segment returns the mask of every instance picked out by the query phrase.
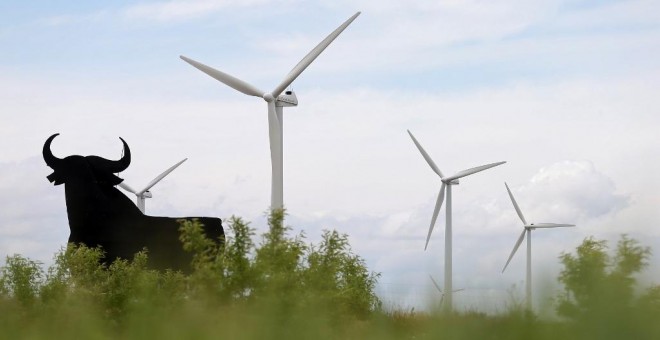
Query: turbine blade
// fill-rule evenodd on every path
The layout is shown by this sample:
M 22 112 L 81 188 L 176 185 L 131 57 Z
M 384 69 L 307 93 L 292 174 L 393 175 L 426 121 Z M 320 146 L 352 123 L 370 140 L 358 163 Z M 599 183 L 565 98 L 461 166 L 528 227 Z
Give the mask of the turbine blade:
M 407 131 L 408 133 L 412 139 L 414 143 L 424 158 L 430 166 L 434 172 L 440 176 L 442 178 L 444 177 L 441 171 L 440 170 L 428 154 L 414 136 L 408 129 Z
M 439 211 L 442 205 L 444 200 L 445 190 L 445 183 L 443 182 L 440 189 L 438 197 L 436 203 L 432 218 L 428 233 L 424 250 L 426 250 L 433 230 Z
M 464 170 L 461 171 L 453 175 L 446 178 L 443 178 L 443 180 L 448 181 L 461 178 L 481 171 L 506 163 L 506 161 L 500 161 L 502 162 L 498 162 L 484 165 Z
M 258 97 L 263 97 L 265 92 L 246 82 L 230 75 L 225 73 L 181 55 L 180 58 L 196 68 L 219 81 L 232 88 L 245 94 Z
M 566 224 L 546 223 L 536 223 L 538 224 L 527 225 L 527 227 L 538 228 L 549 228 L 568 227 L 575 227 L 575 225 L 571 224 Z
M 442 294 L 442 290 L 438 284 L 430 274 L 429 276 L 431 280 L 432 280 L 433 284 L 438 291 Z
M 505 181 L 505 186 L 508 192 L 508 194 L 518 215 L 524 225 L 527 225 L 527 223 L 524 217 L 520 208 L 519 207 L 506 182 Z
M 121 182 L 119 185 L 121 188 L 131 193 L 136 194 L 137 194 L 136 191 L 127 184 L 125 182 Z
M 526 229 L 523 229 L 523 231 L 517 241 L 506 263 L 502 271 L 502 273 L 504 272 L 509 263 L 521 244 L 525 236 Z
M 287 75 L 284 79 L 272 92 L 273 97 L 277 98 L 282 92 L 286 88 L 317 58 L 353 21 L 359 16 L 361 12 L 357 12 L 331 33 L 307 54 Z
M 186 158 L 185 158 L 172 166 L 152 180 L 146 187 L 136 194 L 140 195 L 144 193 L 150 189 L 180 165 L 188 159 Z

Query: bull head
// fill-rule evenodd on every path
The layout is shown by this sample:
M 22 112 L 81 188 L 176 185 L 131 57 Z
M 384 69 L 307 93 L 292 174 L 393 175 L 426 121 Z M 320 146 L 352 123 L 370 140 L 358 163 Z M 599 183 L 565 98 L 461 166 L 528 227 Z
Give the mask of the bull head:
M 55 171 L 46 178 L 55 185 L 64 184 L 73 171 L 71 167 L 75 167 L 74 162 L 80 162 L 84 161 L 91 169 L 94 174 L 95 179 L 99 182 L 107 183 L 111 185 L 117 185 L 124 180 L 112 174 L 123 171 L 130 165 L 131 157 L 130 149 L 125 141 L 119 137 L 123 144 L 124 154 L 122 158 L 116 161 L 106 159 L 96 156 L 89 156 L 85 157 L 79 156 L 69 156 L 63 159 L 58 158 L 52 154 L 50 146 L 53 139 L 60 134 L 56 133 L 49 137 L 45 143 L 43 149 L 43 157 L 47 165 Z

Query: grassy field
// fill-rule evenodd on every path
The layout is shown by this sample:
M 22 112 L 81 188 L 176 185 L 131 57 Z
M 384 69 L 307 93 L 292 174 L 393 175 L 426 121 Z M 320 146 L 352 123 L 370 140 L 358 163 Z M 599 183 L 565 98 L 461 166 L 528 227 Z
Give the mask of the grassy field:
M 231 218 L 227 227 L 229 236 L 221 246 L 205 238 L 198 224 L 182 224 L 182 244 L 194 257 L 192 273 L 158 272 L 146 268 L 147 253 L 138 253 L 132 261 L 116 261 L 108 268 L 98 265 L 102 250 L 71 246 L 55 255 L 54 265 L 45 269 L 35 262 L 17 255 L 8 257 L 0 271 L 0 338 L 13 339 L 71 338 L 92 339 L 182 339 L 534 339 L 660 339 L 660 287 L 639 288 L 633 276 L 645 267 L 651 251 L 623 236 L 613 255 L 608 254 L 604 241 L 588 239 L 573 253 L 562 254 L 564 269 L 558 279 L 566 289 L 557 299 L 557 319 L 545 320 L 515 307 L 498 315 L 469 312 L 450 314 L 384 309 L 374 290 L 379 275 L 368 270 L 360 257 L 352 253 L 347 237 L 332 231 L 325 231 L 318 245 L 305 244 L 303 235 L 289 235 L 290 229 L 283 226 L 283 213 L 274 213 L 269 220 L 270 231 L 262 236 L 258 246 L 253 242 L 254 232 L 241 218 Z

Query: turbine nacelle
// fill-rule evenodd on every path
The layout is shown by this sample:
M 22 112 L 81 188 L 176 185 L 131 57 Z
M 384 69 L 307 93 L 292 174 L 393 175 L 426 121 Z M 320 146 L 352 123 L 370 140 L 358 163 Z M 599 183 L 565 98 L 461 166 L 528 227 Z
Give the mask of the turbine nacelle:
M 287 90 L 281 95 L 277 97 L 276 106 L 279 107 L 294 107 L 298 105 L 298 100 L 296 95 L 294 91 L 290 90 Z

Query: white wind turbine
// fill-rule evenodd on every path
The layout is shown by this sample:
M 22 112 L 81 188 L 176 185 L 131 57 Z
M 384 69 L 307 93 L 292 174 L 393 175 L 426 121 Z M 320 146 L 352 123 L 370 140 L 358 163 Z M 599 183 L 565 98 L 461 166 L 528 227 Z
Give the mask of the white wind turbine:
M 488 164 L 464 170 L 450 176 L 445 177 L 440 170 L 427 153 L 409 130 L 408 133 L 426 161 L 432 169 L 441 179 L 442 183 L 433 214 L 426 240 L 425 249 L 427 248 L 437 217 L 445 196 L 445 189 L 447 202 L 446 209 L 445 248 L 444 292 L 446 292 L 447 298 L 444 305 L 444 310 L 449 313 L 452 309 L 453 300 L 452 279 L 452 210 L 451 189 L 452 185 L 458 185 L 460 178 L 491 168 L 506 163 L 505 161 Z
M 152 198 L 152 193 L 148 190 L 150 189 L 180 165 L 187 160 L 187 157 L 166 170 L 151 181 L 141 191 L 137 191 L 124 182 L 122 182 L 118 185 L 123 189 L 136 195 L 137 198 L 136 203 L 141 212 L 145 214 L 145 202 L 146 198 Z
M 513 195 L 505 181 L 505 186 L 508 192 L 508 194 L 519 217 L 523 223 L 523 230 L 520 236 L 516 242 L 512 251 L 501 273 L 503 273 L 525 237 L 527 235 L 527 252 L 526 275 L 526 309 L 531 311 L 532 307 L 532 298 L 531 255 L 531 231 L 537 228 L 573 227 L 576 225 L 568 224 L 544 223 L 527 223 Z
M 438 284 L 430 274 L 429 276 L 430 278 L 433 283 L 433 284 L 440 294 L 441 294 L 440 305 L 442 305 L 445 295 L 443 291 Z M 459 292 L 464 290 L 462 287 L 461 289 L 457 289 L 452 291 L 452 293 Z
M 361 12 L 357 12 L 336 29 L 315 47 L 285 76 L 284 80 L 269 93 L 261 90 L 242 80 L 193 60 L 184 56 L 179 57 L 186 62 L 203 72 L 230 87 L 245 94 L 262 98 L 267 102 L 268 108 L 269 136 L 271 155 L 272 178 L 271 187 L 271 209 L 283 209 L 283 107 L 297 106 L 298 102 L 295 94 L 292 90 L 282 93 L 350 24 L 351 24 Z

